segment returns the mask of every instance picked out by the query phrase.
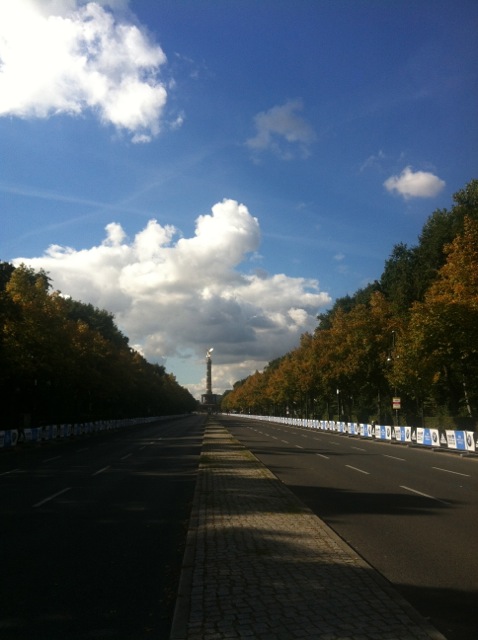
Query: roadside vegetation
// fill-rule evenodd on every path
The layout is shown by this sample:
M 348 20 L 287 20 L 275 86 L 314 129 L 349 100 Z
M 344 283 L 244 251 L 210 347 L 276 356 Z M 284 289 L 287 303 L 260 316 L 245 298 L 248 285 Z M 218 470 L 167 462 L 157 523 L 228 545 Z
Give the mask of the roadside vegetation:
M 465 188 L 454 195 L 452 208 L 433 212 L 424 225 L 416 246 L 397 244 L 385 264 L 381 278 L 352 295 L 337 299 L 332 308 L 318 317 L 318 324 L 313 334 L 304 334 L 297 348 L 270 362 L 265 369 L 237 382 L 232 390 L 223 396 L 223 410 L 268 415 L 288 415 L 348 421 L 388 423 L 398 419 L 401 425 L 434 426 L 440 422 L 475 429 L 478 412 L 478 180 L 473 180 Z M 393 398 L 400 398 L 400 411 L 395 411 L 392 405 Z
M 192 411 L 198 406 L 193 396 L 159 365 L 148 363 L 140 353 L 129 347 L 128 340 L 116 326 L 113 315 L 106 311 L 66 297 L 51 289 L 49 278 L 44 271 L 37 272 L 23 265 L 16 268 L 4 261 L 0 267 L 0 429 L 17 428 L 53 423 L 81 422 L 108 419 L 169 415 Z

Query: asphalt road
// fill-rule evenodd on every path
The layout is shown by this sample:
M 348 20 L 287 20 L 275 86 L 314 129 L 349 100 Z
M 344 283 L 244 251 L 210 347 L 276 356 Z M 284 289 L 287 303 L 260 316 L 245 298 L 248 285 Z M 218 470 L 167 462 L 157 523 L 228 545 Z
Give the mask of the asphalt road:
M 399 590 L 412 605 L 424 615 L 450 640 L 475 640 L 478 636 L 478 555 L 476 551 L 476 529 L 478 525 L 478 460 L 453 454 L 367 440 L 229 416 L 220 418 L 224 425 L 271 470 L 307 505 Z
M 169 635 L 204 429 L 204 416 L 188 417 L 35 447 L 0 453 L 0 640 L 114 639 L 119 640 L 166 639 Z

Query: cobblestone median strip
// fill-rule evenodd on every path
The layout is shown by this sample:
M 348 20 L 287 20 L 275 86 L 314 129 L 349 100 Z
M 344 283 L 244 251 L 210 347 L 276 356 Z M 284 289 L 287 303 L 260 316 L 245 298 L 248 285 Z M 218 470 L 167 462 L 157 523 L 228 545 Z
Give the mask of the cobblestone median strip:
M 306 507 L 250 452 L 214 419 L 210 417 L 206 428 L 178 595 L 170 640 L 216 640 L 242 638 L 262 640 L 300 639 L 315 640 L 404 640 L 425 639 L 444 640 L 443 636 L 425 620 L 375 571 L 368 565 L 327 526 Z

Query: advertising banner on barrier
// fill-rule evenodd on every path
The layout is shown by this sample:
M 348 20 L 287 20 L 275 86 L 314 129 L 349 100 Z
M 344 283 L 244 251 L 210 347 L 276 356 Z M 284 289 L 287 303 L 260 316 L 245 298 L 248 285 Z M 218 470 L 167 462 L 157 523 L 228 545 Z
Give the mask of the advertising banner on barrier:
M 28 428 L 24 429 L 24 438 L 25 442 L 40 442 L 42 438 L 42 428 L 40 427 L 31 427 L 33 428 Z
M 430 435 L 432 443 L 432 446 L 440 446 L 440 435 L 439 430 L 434 428 L 435 429 L 430 429 Z
M 2 430 L 0 433 L 0 448 L 9 448 L 13 447 L 17 444 L 18 436 L 18 430 Z
M 52 427 L 53 426 L 50 425 L 42 427 L 42 440 L 51 440 L 52 438 Z
M 464 431 L 456 431 L 456 437 L 457 449 L 460 450 L 466 450 L 466 435 Z
M 361 423 L 359 426 L 361 436 L 367 438 L 371 438 L 373 435 L 373 428 L 371 424 L 367 424 Z
M 394 427 L 394 433 L 396 441 L 401 442 L 411 442 L 411 427 L 405 426 L 396 426 L 398 427 Z
M 359 429 L 357 424 L 355 423 L 348 423 L 348 428 L 350 436 L 351 435 L 359 435 Z
M 465 433 L 466 445 L 468 451 L 470 451 L 475 452 L 476 450 L 477 443 L 475 441 L 475 433 L 470 431 L 466 431 Z M 478 441 L 478 437 L 477 435 L 477 439 Z
M 69 424 L 61 424 L 59 430 L 59 434 L 60 438 L 66 438 L 70 437 L 71 433 L 71 425 Z
M 428 446 L 440 446 L 439 435 L 438 429 L 422 428 L 417 428 L 416 439 L 417 444 Z
M 385 425 L 376 425 L 375 428 L 375 437 L 376 439 L 385 440 L 391 440 L 392 434 L 392 430 L 391 426 Z
M 473 433 L 459 430 L 446 430 L 446 436 L 448 448 L 462 451 L 471 450 L 475 450 L 471 448 L 473 446 L 472 442 L 474 438 L 467 438 L 467 433 Z

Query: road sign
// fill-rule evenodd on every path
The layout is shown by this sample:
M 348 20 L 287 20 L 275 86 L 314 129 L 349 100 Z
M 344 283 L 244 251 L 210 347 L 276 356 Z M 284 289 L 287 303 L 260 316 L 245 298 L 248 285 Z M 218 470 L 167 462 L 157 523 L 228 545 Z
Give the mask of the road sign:
M 401 398 L 399 397 L 393 397 L 392 401 L 392 405 L 393 409 L 401 409 Z

